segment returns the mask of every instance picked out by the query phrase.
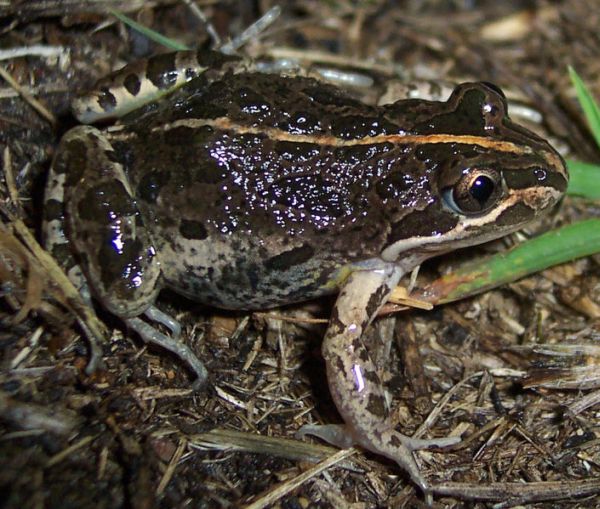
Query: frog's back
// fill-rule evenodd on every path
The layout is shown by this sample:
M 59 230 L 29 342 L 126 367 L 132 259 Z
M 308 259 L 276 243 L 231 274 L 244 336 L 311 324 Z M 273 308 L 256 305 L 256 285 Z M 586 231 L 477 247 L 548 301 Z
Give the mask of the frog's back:
M 406 100 L 395 103 L 399 108 L 388 105 L 381 107 L 366 104 L 352 97 L 342 90 L 314 79 L 300 76 L 285 76 L 255 72 L 229 72 L 216 78 L 209 74 L 202 74 L 182 87 L 167 100 L 163 99 L 133 113 L 128 121 L 138 128 L 142 126 L 155 128 L 170 122 L 189 125 L 195 120 L 213 121 L 227 119 L 232 125 L 250 127 L 263 130 L 274 129 L 280 136 L 284 133 L 294 136 L 316 137 L 324 143 L 328 139 L 349 140 L 382 135 L 402 134 L 419 130 L 420 123 L 429 121 L 434 113 L 443 113 L 442 103 L 436 101 Z
M 144 215 L 148 217 L 162 261 L 161 266 L 168 282 L 186 295 L 224 307 L 260 307 L 307 299 L 335 290 L 341 267 L 376 257 L 384 247 L 388 230 L 384 201 L 393 194 L 399 199 L 396 210 L 415 202 L 415 194 L 406 193 L 403 204 L 398 189 L 409 189 L 415 175 L 399 170 L 407 156 L 405 149 L 389 143 L 345 143 L 382 133 L 384 119 L 377 110 L 313 80 L 242 73 L 211 83 L 202 83 L 200 77 L 155 110 L 144 113 L 114 135 L 113 145 L 125 164 Z M 399 132 L 401 127 L 389 124 L 385 129 Z
M 387 247 L 404 239 L 437 237 L 457 227 L 459 215 L 441 203 L 442 190 L 463 178 L 465 168 L 508 166 L 529 167 L 538 162 L 532 146 L 537 140 L 504 124 L 502 108 L 485 109 L 488 90 L 466 85 L 449 102 L 402 101 L 384 108 L 365 105 L 328 86 L 307 78 L 290 78 L 254 73 L 227 74 L 214 82 L 201 75 L 172 96 L 130 119 L 121 132 L 113 132 L 112 143 L 117 157 L 125 167 L 161 257 L 161 267 L 168 283 L 187 295 L 222 307 L 255 308 L 307 299 L 336 290 L 346 268 L 363 264 L 372 267 Z

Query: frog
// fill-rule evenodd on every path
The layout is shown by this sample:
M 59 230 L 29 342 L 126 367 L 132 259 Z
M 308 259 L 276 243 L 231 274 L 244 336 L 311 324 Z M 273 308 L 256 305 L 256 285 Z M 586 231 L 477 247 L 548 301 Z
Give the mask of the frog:
M 126 69 L 75 104 L 83 122 L 125 112 L 116 124 L 103 128 L 79 124 L 64 135 L 55 154 L 45 193 L 45 244 L 88 302 L 95 300 L 147 340 L 174 352 L 190 365 L 200 382 L 207 380 L 206 368 L 188 347 L 177 340 L 178 324 L 154 305 L 163 287 L 208 306 L 232 310 L 266 309 L 337 294 L 321 347 L 330 393 L 344 423 L 304 427 L 301 433 L 314 435 L 342 448 L 356 445 L 395 461 L 426 494 L 431 489 L 413 457 L 415 450 L 456 444 L 458 437 L 415 439 L 396 430 L 387 406 L 379 367 L 372 362 L 365 333 L 402 277 L 429 258 L 490 241 L 519 230 L 552 209 L 567 190 L 568 174 L 563 159 L 545 140 L 512 121 L 503 91 L 491 83 L 469 82 L 458 85 L 446 101 L 407 99 L 384 105 L 367 105 L 339 88 L 308 77 L 263 73 L 238 57 L 203 51 L 163 55 Z M 151 322 L 166 324 L 174 337 L 159 331 Z

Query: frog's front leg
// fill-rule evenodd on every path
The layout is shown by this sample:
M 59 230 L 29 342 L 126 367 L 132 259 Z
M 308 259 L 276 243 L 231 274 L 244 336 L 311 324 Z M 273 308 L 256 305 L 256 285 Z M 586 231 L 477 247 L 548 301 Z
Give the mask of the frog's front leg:
M 321 350 L 326 363 L 329 387 L 335 403 L 345 422 L 344 426 L 305 426 L 300 433 L 316 435 L 331 443 L 343 447 L 358 444 L 367 449 L 396 461 L 410 476 L 412 480 L 427 493 L 428 487 L 412 455 L 412 451 L 435 446 L 444 446 L 458 442 L 458 438 L 426 440 L 414 439 L 397 432 L 387 410 L 382 384 L 375 366 L 363 341 L 363 334 L 402 276 L 402 269 L 390 264 L 376 270 L 356 271 L 349 276 L 338 297 Z

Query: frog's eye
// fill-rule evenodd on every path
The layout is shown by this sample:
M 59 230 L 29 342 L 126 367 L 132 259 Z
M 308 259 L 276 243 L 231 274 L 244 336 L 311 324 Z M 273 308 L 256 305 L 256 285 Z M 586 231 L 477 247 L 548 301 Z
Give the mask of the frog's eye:
M 465 215 L 475 215 L 483 213 L 493 207 L 498 201 L 502 193 L 502 180 L 500 175 L 497 171 L 489 169 L 470 169 L 464 172 L 460 180 L 451 187 L 446 188 L 442 192 L 442 196 L 447 206 L 455 212 Z

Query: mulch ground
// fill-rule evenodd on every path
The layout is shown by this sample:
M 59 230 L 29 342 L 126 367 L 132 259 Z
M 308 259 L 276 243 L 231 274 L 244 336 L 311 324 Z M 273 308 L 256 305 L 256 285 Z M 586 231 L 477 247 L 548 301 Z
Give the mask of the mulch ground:
M 67 108 L 72 95 L 123 64 L 163 50 L 104 11 L 109 6 L 162 33 L 194 47 L 210 47 L 206 29 L 183 1 L 66 3 L 38 0 L 0 5 L 0 50 L 3 81 L 0 90 L 2 176 L 0 189 L 0 506 L 14 508 L 245 507 L 422 507 L 425 499 L 392 462 L 361 451 L 341 453 L 341 460 L 328 469 L 314 467 L 338 451 L 323 444 L 294 440 L 294 432 L 308 422 L 340 422 L 328 393 L 319 347 L 332 301 L 327 299 L 296 307 L 251 314 L 224 314 L 163 291 L 157 305 L 183 323 L 183 338 L 210 370 L 210 383 L 203 391 L 192 391 L 190 374 L 176 358 L 144 345 L 115 318 L 97 308 L 106 337 L 103 369 L 87 376 L 88 345 L 73 317 L 77 308 L 56 282 L 39 245 L 43 190 L 49 163 L 61 134 L 76 124 Z M 596 374 L 600 362 L 599 257 L 589 257 L 434 311 L 406 311 L 378 321 L 370 340 L 393 337 L 391 351 L 373 350 L 386 367 L 391 404 L 401 430 L 410 435 L 426 420 L 430 436 L 462 435 L 465 441 L 446 451 L 417 454 L 425 475 L 436 487 L 434 507 L 600 507 L 600 449 Z M 538 129 L 568 156 L 596 162 L 599 154 L 585 126 L 566 71 L 569 64 L 578 71 L 596 96 L 600 98 L 600 6 L 594 0 L 483 2 L 438 1 L 374 2 L 313 2 L 300 0 L 278 3 L 284 11 L 278 20 L 239 51 L 256 59 L 296 57 L 303 66 L 331 67 L 373 78 L 373 88 L 395 78 L 494 81 L 544 117 Z M 237 35 L 273 5 L 269 2 L 198 2 L 222 39 Z M 514 237 L 435 260 L 423 267 L 419 281 L 427 281 L 461 262 L 515 243 Z M 539 231 L 600 214 L 599 205 L 566 198 L 558 210 L 534 229 Z M 9 53 L 26 47 L 24 54 Z

